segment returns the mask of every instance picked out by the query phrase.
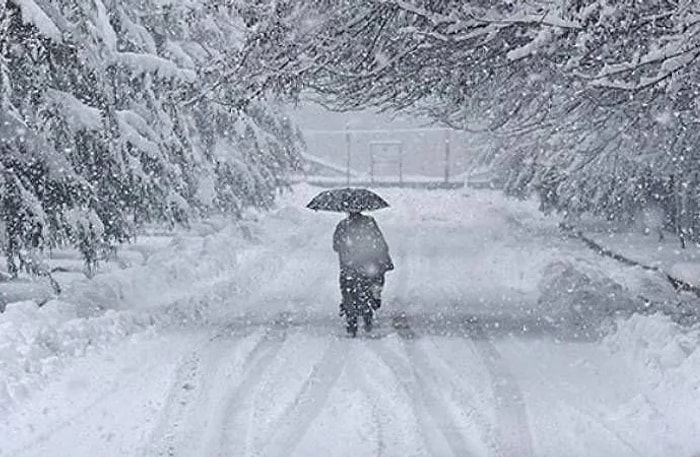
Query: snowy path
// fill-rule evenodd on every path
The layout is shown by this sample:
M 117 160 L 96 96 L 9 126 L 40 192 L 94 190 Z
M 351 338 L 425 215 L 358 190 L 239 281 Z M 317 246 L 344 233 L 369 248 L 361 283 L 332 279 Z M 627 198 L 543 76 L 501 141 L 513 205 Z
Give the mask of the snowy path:
M 233 276 L 230 283 L 255 282 L 244 303 L 237 303 L 214 325 L 134 335 L 109 349 L 75 360 L 50 383 L 0 422 L 0 456 L 273 456 L 609 456 L 694 456 L 700 449 L 697 411 L 673 409 L 679 406 L 653 390 L 655 385 L 630 358 L 599 342 L 567 341 L 532 316 L 533 280 L 544 264 L 571 246 L 563 239 L 545 241 L 548 228 L 518 230 L 512 219 L 526 217 L 502 208 L 495 212 L 464 197 L 443 204 L 464 206 L 431 211 L 434 201 L 415 202 L 421 194 L 391 196 L 396 206 L 411 200 L 415 209 L 378 217 L 396 256 L 397 272 L 389 279 L 386 304 L 374 335 L 353 339 L 345 337 L 336 314 L 335 262 L 327 240 L 336 218 L 284 209 L 262 222 L 260 237 L 272 243 L 257 250 L 245 270 Z M 401 222 L 410 217 L 411 227 Z

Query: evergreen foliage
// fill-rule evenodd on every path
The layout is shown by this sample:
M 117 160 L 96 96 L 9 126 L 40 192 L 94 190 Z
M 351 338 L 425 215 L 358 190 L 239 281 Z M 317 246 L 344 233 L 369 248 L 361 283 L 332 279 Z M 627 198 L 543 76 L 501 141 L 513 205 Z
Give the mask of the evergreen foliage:
M 242 18 L 241 7 L 231 2 L 163 2 L 151 0 L 5 0 L 0 6 L 0 240 L 12 273 L 29 268 L 27 261 L 36 250 L 68 243 L 80 249 L 91 272 L 104 250 L 133 236 L 136 225 L 153 220 L 172 224 L 220 210 L 237 216 L 247 206 L 268 207 L 278 189 L 286 185 L 285 174 L 296 167 L 302 138 L 275 101 L 260 92 L 251 92 L 246 76 L 237 71 L 235 62 L 243 58 L 243 46 L 250 31 Z M 226 67 L 225 79 L 217 69 Z

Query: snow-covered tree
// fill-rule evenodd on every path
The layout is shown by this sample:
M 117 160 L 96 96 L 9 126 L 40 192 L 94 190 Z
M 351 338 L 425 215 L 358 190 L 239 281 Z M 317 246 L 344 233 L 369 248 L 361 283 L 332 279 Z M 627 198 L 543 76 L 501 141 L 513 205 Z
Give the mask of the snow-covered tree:
M 430 116 L 438 122 L 480 134 L 499 149 L 488 151 L 488 158 L 503 175 L 508 192 L 541 192 L 546 206 L 570 213 L 590 212 L 614 219 L 628 219 L 640 208 L 651 203 L 661 205 L 680 236 L 698 237 L 696 139 L 700 13 L 694 0 L 618 0 L 518 0 L 482 1 L 371 0 L 366 2 L 309 0 L 274 2 L 276 14 L 258 22 L 257 37 L 250 40 L 251 54 L 264 53 L 268 58 L 266 77 L 258 79 L 257 85 L 291 92 L 300 87 L 311 87 L 324 103 L 340 111 L 371 106 L 391 110 L 410 110 Z
M 296 166 L 301 137 L 266 93 L 252 93 L 246 79 L 232 63 L 242 59 L 245 38 L 250 32 L 236 3 L 211 1 L 164 4 L 156 1 L 5 0 L 0 8 L 0 179 L 1 241 L 13 272 L 20 268 L 24 251 L 69 242 L 81 250 L 91 271 L 103 247 L 132 237 L 135 226 L 144 221 L 180 222 L 213 211 L 227 211 L 237 215 L 245 206 L 268 206 L 278 188 L 285 186 L 285 174 Z M 222 79 L 211 63 L 226 63 L 226 79 Z

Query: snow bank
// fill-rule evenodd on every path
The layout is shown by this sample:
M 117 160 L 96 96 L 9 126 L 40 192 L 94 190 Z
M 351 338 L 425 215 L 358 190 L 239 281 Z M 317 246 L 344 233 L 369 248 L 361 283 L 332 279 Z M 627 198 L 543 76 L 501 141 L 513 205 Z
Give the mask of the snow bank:
M 615 331 L 603 339 L 603 343 L 613 352 L 623 354 L 630 360 L 646 371 L 650 369 L 659 375 L 663 375 L 669 371 L 677 370 L 695 373 L 693 377 L 696 388 L 700 388 L 700 338 L 700 325 L 687 328 L 673 322 L 670 317 L 659 313 L 650 316 L 636 315 L 617 321 Z
M 263 215 L 253 210 L 246 212 L 243 220 L 236 222 L 223 218 L 198 223 L 188 231 L 177 234 L 163 247 L 161 238 L 149 235 L 149 244 L 135 247 L 143 254 L 144 261 L 124 269 L 106 268 L 93 279 L 79 278 L 65 286 L 59 300 L 50 300 L 40 308 L 35 301 L 9 303 L 0 320 L 0 412 L 14 407 L 73 358 L 114 345 L 128 336 L 177 328 L 194 329 L 205 326 L 218 326 L 236 316 L 252 313 L 277 312 L 281 305 L 299 311 L 299 297 L 308 297 L 309 283 L 299 279 L 310 272 L 332 278 L 314 256 L 286 271 L 282 271 L 287 253 L 281 246 L 308 247 L 324 228 L 318 225 L 318 216 L 306 210 L 296 200 L 291 203 L 282 201 L 280 208 Z M 335 281 L 329 280 L 318 289 L 318 306 L 325 306 L 336 291 Z M 270 280 L 278 284 L 267 291 Z M 283 296 L 274 295 L 275 290 L 283 291 Z
M 200 226 L 198 231 L 180 234 L 165 248 L 151 255 L 143 265 L 99 275 L 92 280 L 82 279 L 74 282 L 65 289 L 59 300 L 50 300 L 40 309 L 34 301 L 9 303 L 0 320 L 0 412 L 11 407 L 30 393 L 33 387 L 47 379 L 71 357 L 79 356 L 114 343 L 129 335 L 151 329 L 188 325 L 206 325 L 212 322 L 219 322 L 220 316 L 230 312 L 228 300 L 233 296 L 249 293 L 253 283 L 240 284 L 234 281 L 232 270 L 239 266 L 239 259 L 250 255 L 245 252 L 257 247 L 245 240 L 237 226 L 220 221 L 218 226 Z
M 4 373 L 0 381 L 0 411 L 6 410 L 19 401 L 29 396 L 34 386 L 46 379 L 65 364 L 68 357 L 82 356 L 90 351 L 107 345 L 146 328 L 153 323 L 146 314 L 134 313 L 119 313 L 111 310 L 100 316 L 89 319 L 76 317 L 80 313 L 75 304 L 54 300 L 41 308 L 31 301 L 14 303 L 8 306 L 0 322 L 0 372 Z
M 37 303 L 42 304 L 54 298 L 55 294 L 48 280 L 42 277 L 24 280 L 13 280 L 3 281 L 0 276 L 0 314 L 4 311 L 8 303 L 23 301 L 31 297 Z
M 605 324 L 611 323 L 611 318 L 622 314 L 627 315 L 643 306 L 639 300 L 634 299 L 628 291 L 600 271 L 573 264 L 567 261 L 557 261 L 550 264 L 545 270 L 542 280 L 539 285 L 541 295 L 538 304 L 546 319 L 560 331 L 560 336 L 587 339 L 600 337 L 605 330 Z
M 670 267 L 669 272 L 671 275 L 688 283 L 696 287 L 700 287 L 700 263 L 696 262 L 678 262 Z
M 700 407 L 700 325 L 687 328 L 674 323 L 669 316 L 656 314 L 651 316 L 635 315 L 616 323 L 616 331 L 603 339 L 603 344 L 613 356 L 623 359 L 622 363 L 630 370 L 626 375 L 645 386 L 644 393 L 636 396 L 616 410 L 609 413 L 610 419 L 623 424 L 635 421 L 642 428 L 636 432 L 648 436 L 656 436 L 660 433 L 671 434 L 676 448 L 669 452 L 658 439 L 650 441 L 649 455 L 678 455 L 697 456 L 700 449 L 697 426 Z M 678 439 L 678 437 L 696 437 L 691 440 Z

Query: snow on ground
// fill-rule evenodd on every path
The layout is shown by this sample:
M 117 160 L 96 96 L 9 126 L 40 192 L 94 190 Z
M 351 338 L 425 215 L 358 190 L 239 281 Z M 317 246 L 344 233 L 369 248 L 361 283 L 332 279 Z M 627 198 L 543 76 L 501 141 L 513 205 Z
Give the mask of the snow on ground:
M 678 237 L 665 231 L 663 239 L 659 239 L 659 230 L 660 222 L 655 222 L 655 227 L 651 229 L 643 224 L 644 220 L 639 223 L 643 227 L 619 228 L 609 224 L 584 220 L 578 227 L 583 228 L 586 235 L 607 248 L 628 258 L 646 265 L 659 268 L 668 273 L 693 285 L 700 287 L 700 244 L 687 241 L 685 249 L 681 247 Z
M 173 237 L 167 246 L 151 254 L 144 248 L 146 262 L 126 269 L 110 269 L 107 263 L 103 272 L 90 281 L 74 272 L 63 273 L 73 281 L 62 283 L 63 291 L 60 298 L 50 300 L 39 309 L 33 300 L 11 303 L 0 317 L 0 365 L 3 375 L 0 379 L 0 413 L 30 394 L 34 386 L 50 376 L 64 364 L 66 358 L 83 355 L 93 350 L 108 346 L 131 334 L 155 328 L 195 325 L 213 317 L 204 311 L 208 308 L 218 306 L 236 284 L 232 284 L 229 277 L 230 270 L 248 252 L 259 247 L 245 240 L 238 228 L 220 223 L 221 227 L 201 227 L 192 233 L 183 233 Z M 158 238 L 154 244 L 162 244 Z
M 154 456 L 456 455 L 501 456 L 696 456 L 700 454 L 700 329 L 681 327 L 662 315 L 630 315 L 640 304 L 639 296 L 653 290 L 659 297 L 673 294 L 657 275 L 605 260 L 558 232 L 557 221 L 540 215 L 533 203 L 510 200 L 488 190 L 440 191 L 381 189 L 393 207 L 375 214 L 392 250 L 397 269 L 389 275 L 375 337 L 345 338 L 338 317 L 337 264 L 329 244 L 339 215 L 309 212 L 302 207 L 318 189 L 300 184 L 271 214 L 249 214 L 242 227 L 225 224 L 180 235 L 150 250 L 144 263 L 121 269 L 108 269 L 91 281 L 74 281 L 58 299 L 39 309 L 33 303 L 12 303 L 0 318 L 0 455 L 23 456 L 141 455 Z

